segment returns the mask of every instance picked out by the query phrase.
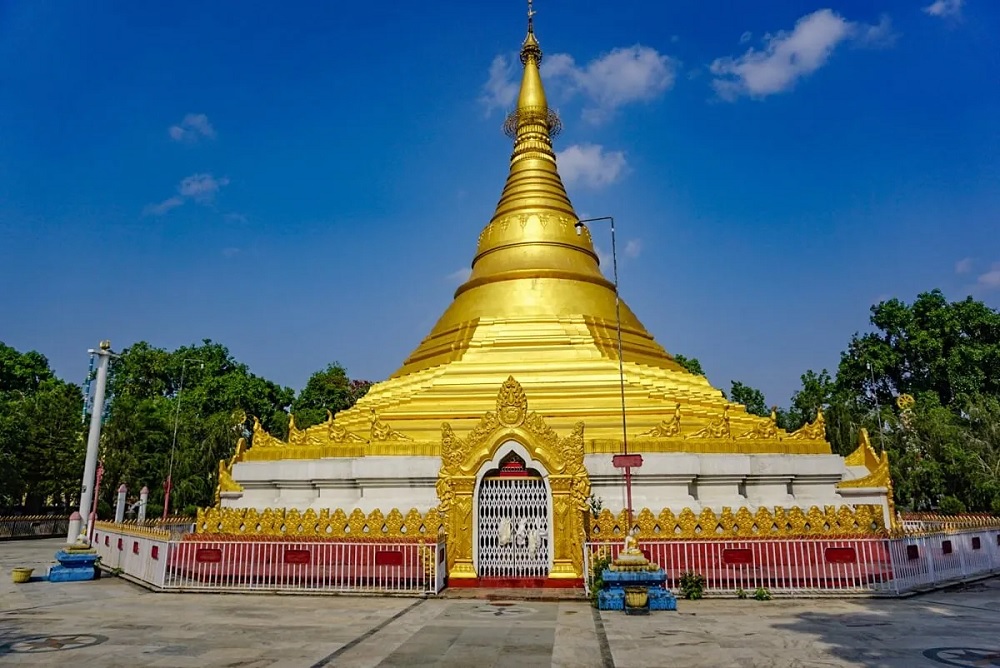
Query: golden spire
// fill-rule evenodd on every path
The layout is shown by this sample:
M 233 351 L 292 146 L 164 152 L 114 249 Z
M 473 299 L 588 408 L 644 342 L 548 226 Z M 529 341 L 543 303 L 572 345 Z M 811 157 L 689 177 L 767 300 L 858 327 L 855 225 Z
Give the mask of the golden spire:
M 548 104 L 539 69 L 543 54 L 533 29 L 534 5 L 529 1 L 527 33 L 520 51 L 523 73 L 516 107 L 506 118 L 503 131 L 514 140 L 509 175 L 491 221 L 482 232 L 469 281 L 458 289 L 456 296 L 485 283 L 520 278 L 554 277 L 581 280 L 612 287 L 601 273 L 589 233 L 578 235 L 574 225 L 578 218 L 558 173 L 552 139 L 561 129 L 561 120 Z
M 533 28 L 534 7 L 529 1 L 527 32 L 520 50 L 523 72 L 516 107 L 507 117 L 503 129 L 513 140 L 509 173 L 494 214 L 480 234 L 470 276 L 456 291 L 454 300 L 432 330 L 394 376 L 399 378 L 461 359 L 470 360 L 489 349 L 502 356 L 522 349 L 558 367 L 555 359 L 562 354 L 576 360 L 618 360 L 616 291 L 613 283 L 603 276 L 588 228 L 576 226 L 578 219 L 559 174 L 552 140 L 562 127 L 558 117 L 548 104 L 539 69 L 543 54 Z M 620 306 L 624 361 L 683 371 L 650 335 L 623 301 Z M 608 367 L 618 383 L 618 363 Z

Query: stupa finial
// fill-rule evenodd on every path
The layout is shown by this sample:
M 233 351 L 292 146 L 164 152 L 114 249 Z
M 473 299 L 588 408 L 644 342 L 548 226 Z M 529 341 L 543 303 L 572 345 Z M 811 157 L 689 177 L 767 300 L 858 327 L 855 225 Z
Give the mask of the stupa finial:
M 520 58 L 524 68 L 516 109 L 510 113 L 505 123 L 504 129 L 508 136 L 516 139 L 523 134 L 529 124 L 542 126 L 533 128 L 536 131 L 540 129 L 551 138 L 561 130 L 561 123 L 557 115 L 549 109 L 539 70 L 543 54 L 534 32 L 533 19 L 536 13 L 533 6 L 533 0 L 528 0 L 528 18 L 527 33 L 521 47 Z

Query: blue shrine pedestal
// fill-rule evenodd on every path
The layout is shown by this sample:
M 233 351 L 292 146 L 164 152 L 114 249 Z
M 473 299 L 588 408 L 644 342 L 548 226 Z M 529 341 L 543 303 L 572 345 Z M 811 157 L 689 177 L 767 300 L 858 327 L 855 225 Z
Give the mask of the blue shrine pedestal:
M 96 561 L 98 556 L 94 550 L 59 550 L 55 556 L 60 563 L 49 568 L 48 578 L 49 582 L 65 582 L 94 580 L 96 576 Z
M 598 594 L 598 609 L 603 610 L 616 610 L 623 611 L 627 614 L 646 614 L 650 611 L 671 611 L 677 609 L 676 600 L 669 590 L 665 589 L 666 575 L 663 569 L 644 571 L 619 571 L 606 569 L 602 572 L 603 588 Z

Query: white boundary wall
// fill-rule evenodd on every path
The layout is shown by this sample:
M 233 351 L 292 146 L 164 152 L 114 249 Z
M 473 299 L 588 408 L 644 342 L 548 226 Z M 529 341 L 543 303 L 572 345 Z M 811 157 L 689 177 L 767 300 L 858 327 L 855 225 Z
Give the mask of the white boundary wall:
M 751 595 L 759 588 L 766 588 L 771 594 L 786 596 L 822 596 L 873 595 L 896 596 L 919 590 L 1000 573 L 1000 528 L 964 530 L 898 538 L 820 539 L 677 541 L 643 541 L 640 546 L 650 560 L 666 570 L 667 587 L 678 593 L 681 574 L 690 571 L 705 576 L 705 595 L 731 596 L 741 589 Z M 604 556 L 614 559 L 621 548 L 621 543 L 588 542 L 585 547 L 586 585 L 589 593 L 594 561 Z
M 443 540 L 433 543 L 248 541 L 172 540 L 148 537 L 129 531 L 128 525 L 111 528 L 106 524 L 95 531 L 94 546 L 104 567 L 120 572 L 157 590 L 176 591 L 334 593 L 374 593 L 419 595 L 436 594 L 444 588 L 446 572 L 446 545 Z

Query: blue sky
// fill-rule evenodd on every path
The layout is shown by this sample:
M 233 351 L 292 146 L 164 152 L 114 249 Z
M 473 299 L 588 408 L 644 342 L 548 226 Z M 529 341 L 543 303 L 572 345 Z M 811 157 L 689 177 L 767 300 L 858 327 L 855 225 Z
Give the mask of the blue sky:
M 446 308 L 500 195 L 511 145 L 499 128 L 519 74 L 515 57 L 524 33 L 524 5 L 516 1 L 472 3 L 78 3 L 7 0 L 0 13 L 0 341 L 47 354 L 59 375 L 79 383 L 87 370 L 86 349 L 107 337 L 119 348 L 141 339 L 169 348 L 210 338 L 224 343 L 257 373 L 295 388 L 331 360 L 342 361 L 352 376 L 379 380 L 393 372 Z M 786 404 L 804 370 L 835 366 L 852 333 L 865 328 L 870 304 L 939 287 L 953 300 L 970 294 L 1000 307 L 1000 4 L 989 0 L 883 0 L 827 3 L 629 2 L 538 0 L 536 23 L 547 90 L 566 127 L 556 144 L 569 194 L 581 216 L 613 215 L 618 220 L 621 285 L 625 299 L 668 351 L 699 357 L 716 387 L 737 379 L 763 389 L 772 403 Z

